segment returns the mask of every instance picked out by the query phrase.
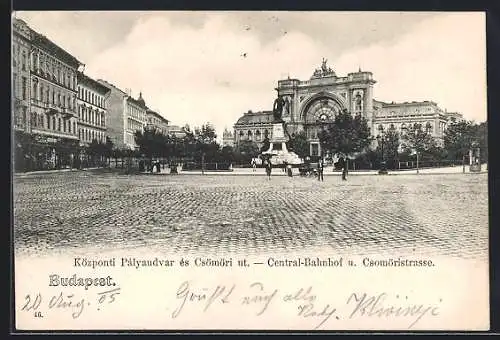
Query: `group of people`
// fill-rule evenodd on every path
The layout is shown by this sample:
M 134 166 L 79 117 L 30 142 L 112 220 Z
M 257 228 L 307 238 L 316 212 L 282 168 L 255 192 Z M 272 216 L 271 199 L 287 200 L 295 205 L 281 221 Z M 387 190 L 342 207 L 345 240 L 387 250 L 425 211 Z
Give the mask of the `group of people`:
M 344 158 L 340 158 L 338 165 L 342 170 L 342 180 L 347 180 L 348 167 L 347 162 Z M 317 175 L 318 181 L 324 181 L 324 163 L 323 159 L 320 159 L 317 164 Z M 272 164 L 271 159 L 267 159 L 263 162 L 268 180 L 271 180 Z M 289 177 L 292 177 L 292 166 L 286 162 L 284 162 L 284 166 L 283 171 L 285 171 Z M 256 167 L 252 164 L 254 168 L 254 172 Z
M 342 156 L 336 164 L 338 168 L 342 169 L 342 180 L 345 181 L 347 180 L 348 165 L 346 161 Z M 316 175 L 319 181 L 324 181 L 324 176 L 325 164 L 322 158 L 318 162 L 316 169 Z M 271 174 L 273 166 L 271 159 L 265 159 L 264 162 L 264 167 L 266 170 L 267 179 L 270 180 L 271 178 Z M 288 177 L 292 177 L 292 166 L 286 162 L 284 162 L 283 172 L 287 172 Z M 252 162 L 252 166 L 255 172 L 255 163 Z

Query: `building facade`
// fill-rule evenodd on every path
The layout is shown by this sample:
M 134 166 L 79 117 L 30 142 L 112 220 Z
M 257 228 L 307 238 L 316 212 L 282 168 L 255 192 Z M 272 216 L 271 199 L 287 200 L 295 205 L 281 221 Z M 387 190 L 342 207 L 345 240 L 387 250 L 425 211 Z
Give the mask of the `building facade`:
M 187 135 L 186 134 L 183 128 L 179 126 L 175 125 L 169 125 L 165 128 L 167 128 L 167 133 L 170 135 L 172 135 L 178 138 L 183 138 Z
M 319 156 L 322 152 L 318 137 L 318 133 L 324 128 L 325 124 L 333 122 L 339 112 L 346 110 L 354 115 L 361 115 L 366 119 L 372 135 L 377 136 L 379 126 L 388 127 L 393 124 L 399 128 L 404 124 L 410 124 L 419 122 L 430 123 L 434 136 L 442 139 L 443 132 L 451 115 L 442 110 L 434 102 L 406 103 L 384 103 L 373 99 L 373 90 L 376 83 L 371 72 L 364 72 L 360 69 L 343 77 L 337 76 L 324 59 L 321 67 L 315 70 L 310 79 L 305 81 L 294 79 L 279 80 L 276 90 L 278 95 L 284 99 L 282 118 L 284 120 L 287 134 L 291 136 L 304 131 L 310 144 L 310 156 Z M 272 126 L 273 116 L 272 111 L 253 112 L 249 111 L 241 116 L 234 126 L 234 140 L 236 144 L 243 140 L 252 140 L 261 146 L 263 139 L 267 136 L 272 137 Z M 456 118 L 461 115 L 455 113 Z
M 146 128 L 150 130 L 154 130 L 164 135 L 167 135 L 169 130 L 168 125 L 169 121 L 161 115 L 158 113 L 150 109 L 146 109 Z
M 226 128 L 225 128 L 223 132 L 223 138 L 222 145 L 223 147 L 226 146 L 234 147 L 235 143 L 234 138 L 234 134 Z
M 88 146 L 94 139 L 98 142 L 105 143 L 106 139 L 107 120 L 106 95 L 110 92 L 110 88 L 78 71 L 78 96 L 77 100 L 78 110 L 78 137 L 81 145 Z
M 12 96 L 13 126 L 15 131 L 23 131 L 29 133 L 30 129 L 29 109 L 30 103 L 30 62 L 29 58 L 31 50 L 31 32 L 25 21 L 14 19 L 13 23 L 12 40 Z
M 14 59 L 17 65 L 13 67 L 13 82 L 15 96 L 20 98 L 14 100 L 14 119 L 17 130 L 22 130 L 32 136 L 30 155 L 31 161 L 36 163 L 37 168 L 46 168 L 71 166 L 77 151 L 78 144 L 77 123 L 77 74 L 79 67 L 83 65 L 80 61 L 45 36 L 31 29 L 24 21 L 14 18 L 13 22 L 14 34 Z
M 263 142 L 266 137 L 271 138 L 272 136 L 272 129 L 273 115 L 272 111 L 265 111 L 253 112 L 250 110 L 240 117 L 234 127 L 233 139 L 233 143 L 235 146 L 244 140 L 252 141 L 257 143 L 261 147 Z
M 386 131 L 391 128 L 393 128 L 400 133 L 404 133 L 405 128 L 412 124 L 419 124 L 431 134 L 439 145 L 443 145 L 443 141 L 444 133 L 448 124 L 452 121 L 460 120 L 464 119 L 460 113 L 449 113 L 445 110 L 441 109 L 435 102 L 430 101 L 416 102 L 417 101 L 398 103 L 394 102 L 388 103 L 374 100 L 374 114 L 377 134 L 380 131 Z
M 107 134 L 115 146 L 120 149 L 133 149 L 137 148 L 134 135 L 137 130 L 144 131 L 146 124 L 146 115 L 147 107 L 141 93 L 138 99 L 134 99 L 131 95 L 110 83 L 101 79 L 97 81 L 110 89 L 105 97 L 105 101 L 107 110 Z

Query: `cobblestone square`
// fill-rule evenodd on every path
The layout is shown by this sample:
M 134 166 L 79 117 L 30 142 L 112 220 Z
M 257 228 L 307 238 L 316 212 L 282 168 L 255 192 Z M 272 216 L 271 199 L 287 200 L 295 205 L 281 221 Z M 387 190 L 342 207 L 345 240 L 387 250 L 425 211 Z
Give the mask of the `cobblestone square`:
M 265 176 L 149 175 L 127 176 L 98 172 L 86 171 L 22 176 L 14 178 L 14 232 L 16 252 L 44 254 L 87 247 L 124 249 L 138 247 L 157 248 L 187 254 L 200 252 L 257 254 L 266 251 L 304 251 L 322 248 L 354 254 L 393 252 L 397 255 L 406 252 L 430 255 L 441 255 L 465 258 L 486 258 L 488 246 L 488 199 L 486 174 L 370 176 L 351 176 L 343 183 L 338 176 L 328 176 L 323 183 L 307 178 L 277 176 L 268 181 Z

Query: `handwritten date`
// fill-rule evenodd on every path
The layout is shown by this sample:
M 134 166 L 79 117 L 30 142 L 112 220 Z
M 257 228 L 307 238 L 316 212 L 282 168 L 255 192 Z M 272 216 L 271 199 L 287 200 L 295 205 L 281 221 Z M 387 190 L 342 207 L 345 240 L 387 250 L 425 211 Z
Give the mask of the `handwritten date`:
M 95 305 L 98 311 L 105 305 L 114 303 L 121 292 L 121 288 L 120 287 L 97 293 L 93 300 L 85 295 L 80 295 L 73 293 L 65 293 L 61 292 L 51 295 L 46 298 L 40 293 L 30 294 L 25 295 L 23 305 L 20 311 L 29 312 L 35 312 L 35 317 L 43 317 L 42 310 L 55 310 L 66 311 L 71 314 L 72 318 L 76 319 L 80 317 L 85 309 Z

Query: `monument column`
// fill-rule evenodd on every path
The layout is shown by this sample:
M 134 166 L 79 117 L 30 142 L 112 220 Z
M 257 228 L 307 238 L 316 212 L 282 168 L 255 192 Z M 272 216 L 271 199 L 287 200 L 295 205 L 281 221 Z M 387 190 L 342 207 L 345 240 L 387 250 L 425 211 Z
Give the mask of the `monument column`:
M 284 101 L 282 97 L 278 96 L 274 103 L 273 110 L 273 115 L 272 130 L 269 142 L 270 142 L 269 149 L 263 152 L 262 151 L 262 155 L 269 157 L 275 157 L 275 164 L 283 164 L 285 161 L 289 164 L 300 164 L 301 162 L 300 158 L 294 153 L 287 150 L 286 141 L 287 143 L 288 139 L 285 133 L 284 120 L 283 122 L 282 116 Z

